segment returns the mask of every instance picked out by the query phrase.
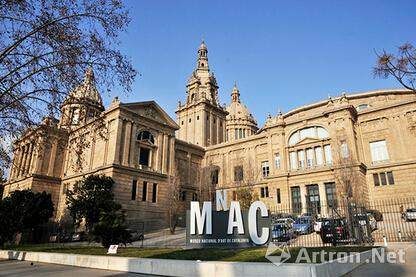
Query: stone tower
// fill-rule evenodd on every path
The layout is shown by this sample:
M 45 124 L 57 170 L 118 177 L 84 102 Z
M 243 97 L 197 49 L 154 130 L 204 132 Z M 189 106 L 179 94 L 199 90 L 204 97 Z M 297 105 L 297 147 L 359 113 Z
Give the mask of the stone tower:
M 227 113 L 225 109 L 220 106 L 218 96 L 218 85 L 213 73 L 209 71 L 208 58 L 207 54 L 208 50 L 203 40 L 198 50 L 197 68 L 193 72 L 187 84 L 186 88 L 187 97 L 183 106 L 179 100 L 177 111 L 175 111 L 177 115 L 177 124 L 181 127 L 177 132 L 178 138 L 187 142 L 203 146 L 208 146 L 217 144 L 225 141 L 225 121 Z
M 90 66 L 86 71 L 83 83 L 78 86 L 72 91 L 70 92 L 68 96 L 65 100 L 61 108 L 61 114 L 60 125 L 64 127 L 79 126 L 84 124 L 89 120 L 94 118 L 100 114 L 104 109 L 101 97 L 96 87 L 94 74 L 92 69 Z
M 235 82 L 231 95 L 231 102 L 226 109 L 228 113 L 226 120 L 226 141 L 233 141 L 245 138 L 255 134 L 258 129 L 257 122 L 254 117 L 249 110 L 245 105 L 241 103 L 240 96 L 240 92 Z

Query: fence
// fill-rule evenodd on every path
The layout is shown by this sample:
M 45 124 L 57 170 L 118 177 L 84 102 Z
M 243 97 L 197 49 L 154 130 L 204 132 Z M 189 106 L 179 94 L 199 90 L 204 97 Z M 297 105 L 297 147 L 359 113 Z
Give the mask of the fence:
M 340 203 L 323 203 L 321 202 L 309 203 L 304 207 L 300 204 L 292 207 L 281 205 L 270 208 L 272 220 L 272 241 L 286 242 L 289 246 L 302 247 L 313 247 L 335 245 L 349 245 L 353 244 L 366 245 L 376 242 L 384 242 L 385 239 L 390 242 L 411 241 L 416 241 L 416 198 L 407 198 L 404 199 L 380 200 L 361 205 L 348 201 Z

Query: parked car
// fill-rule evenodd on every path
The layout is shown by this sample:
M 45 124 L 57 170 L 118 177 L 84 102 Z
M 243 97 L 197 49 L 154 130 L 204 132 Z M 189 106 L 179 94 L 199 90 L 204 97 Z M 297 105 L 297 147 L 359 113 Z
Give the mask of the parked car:
M 290 226 L 291 227 L 293 226 L 294 220 L 291 218 L 279 218 L 281 219 L 277 219 L 275 222 L 275 224 L 286 224 Z
M 360 225 L 362 226 L 366 226 L 368 222 L 371 231 L 373 231 L 377 229 L 377 222 L 372 214 L 368 213 L 366 214 L 359 214 L 355 215 L 355 217 Z
M 295 234 L 294 236 L 293 228 L 290 225 L 286 224 L 278 223 L 280 224 L 274 224 L 272 227 L 272 241 L 277 241 L 279 242 L 284 241 L 288 241 L 293 238 L 294 238 Z
M 319 234 L 321 230 L 322 224 L 323 221 L 328 219 L 326 218 L 317 218 L 314 223 L 313 228 L 314 226 L 314 231 Z
M 346 227 L 345 219 L 341 218 L 336 218 L 338 219 L 325 219 L 322 221 L 322 225 L 320 233 L 321 239 L 323 243 L 332 243 L 334 240 L 334 236 L 337 243 L 348 241 L 350 237 L 348 231 Z
M 369 213 L 373 215 L 376 221 L 383 221 L 383 214 L 379 211 L 375 209 L 371 209 L 367 210 L 367 213 Z
M 130 233 L 132 241 L 139 241 L 144 240 L 144 235 L 143 233 L 136 230 L 128 229 L 126 230 Z
M 404 214 L 404 219 L 407 221 L 411 221 L 416 220 L 416 208 L 409 208 L 411 209 L 407 209 Z
M 311 233 L 313 229 L 312 222 L 312 217 L 302 216 L 297 218 L 296 218 L 294 223 L 293 224 L 293 229 L 296 234 L 307 234 Z
M 76 232 L 72 234 L 71 241 L 74 242 L 86 241 L 88 238 L 87 234 L 85 232 L 81 231 L 82 232 Z
M 70 242 L 72 239 L 72 235 L 70 233 L 64 232 L 60 232 L 62 233 L 58 233 L 57 238 L 57 242 L 65 243 L 66 242 Z

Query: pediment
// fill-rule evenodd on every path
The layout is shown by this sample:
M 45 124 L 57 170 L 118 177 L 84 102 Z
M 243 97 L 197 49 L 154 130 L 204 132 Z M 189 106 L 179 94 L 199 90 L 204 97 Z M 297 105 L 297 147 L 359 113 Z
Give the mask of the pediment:
M 133 112 L 138 114 L 143 117 L 145 117 L 158 122 L 164 125 L 167 125 L 174 129 L 179 129 L 179 127 L 173 119 L 154 101 L 145 101 L 147 102 L 124 103 L 121 106 Z

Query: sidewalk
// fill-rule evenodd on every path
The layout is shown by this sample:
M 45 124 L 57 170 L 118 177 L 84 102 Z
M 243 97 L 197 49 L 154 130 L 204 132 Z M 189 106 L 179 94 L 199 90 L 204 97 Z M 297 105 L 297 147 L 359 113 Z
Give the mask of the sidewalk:
M 395 251 L 402 249 L 406 250 L 405 251 L 405 263 L 403 264 L 376 263 L 372 264 L 365 264 L 361 266 L 355 270 L 344 276 L 347 277 L 388 277 L 392 276 L 403 277 L 411 277 L 416 276 L 416 243 L 397 243 L 389 245 L 388 249 Z

